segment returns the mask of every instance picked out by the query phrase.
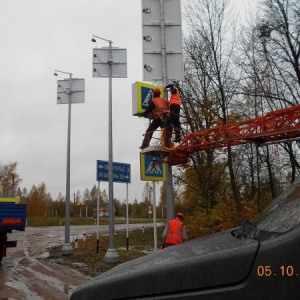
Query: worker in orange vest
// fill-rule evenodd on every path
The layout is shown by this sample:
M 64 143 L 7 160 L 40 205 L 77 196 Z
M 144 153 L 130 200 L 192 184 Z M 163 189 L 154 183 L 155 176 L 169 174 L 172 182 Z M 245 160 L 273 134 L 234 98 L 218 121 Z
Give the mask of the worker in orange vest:
M 170 91 L 171 94 L 168 106 L 170 110 L 170 136 L 172 136 L 173 130 L 174 127 L 175 131 L 175 137 L 174 142 L 176 143 L 180 143 L 181 139 L 180 134 L 181 129 L 180 118 L 180 113 L 181 99 L 179 93 L 179 91 L 175 88 L 173 84 L 171 83 L 166 86 L 165 89 Z
M 148 108 L 143 113 L 139 113 L 138 115 L 139 117 L 144 116 L 149 118 L 152 119 L 152 120 L 144 136 L 144 139 L 141 146 L 140 145 L 140 149 L 143 149 L 149 146 L 150 142 L 151 139 L 155 130 L 159 127 L 163 128 L 162 116 L 166 116 L 166 118 L 169 114 L 169 110 L 167 105 L 164 99 L 160 97 L 161 92 L 158 88 L 153 90 L 153 98 L 149 102 Z
M 187 240 L 187 238 L 185 226 L 183 222 L 184 218 L 184 214 L 180 212 L 176 214 L 175 219 L 169 220 L 166 225 L 163 233 L 162 236 L 164 243 L 163 242 L 163 247 L 167 247 L 180 244 L 181 243 L 185 240 Z

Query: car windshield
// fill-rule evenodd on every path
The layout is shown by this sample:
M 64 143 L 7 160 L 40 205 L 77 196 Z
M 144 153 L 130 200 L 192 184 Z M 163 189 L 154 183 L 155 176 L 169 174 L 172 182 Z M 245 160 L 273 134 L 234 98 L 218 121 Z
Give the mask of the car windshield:
M 297 226 L 300 222 L 300 178 L 292 184 L 278 197 L 262 212 L 254 222 L 247 220 L 238 228 L 232 232 L 232 235 L 240 239 L 248 239 L 265 240 L 274 238 L 281 235 Z
M 257 229 L 269 232 L 283 233 L 297 226 L 300 222 L 300 178 L 292 184 L 263 211 L 254 222 L 257 227 Z

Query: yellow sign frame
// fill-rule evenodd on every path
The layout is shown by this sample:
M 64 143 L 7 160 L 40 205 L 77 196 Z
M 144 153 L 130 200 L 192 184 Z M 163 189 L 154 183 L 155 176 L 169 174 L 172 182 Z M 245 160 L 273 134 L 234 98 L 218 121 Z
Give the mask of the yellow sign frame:
M 143 100 L 144 102 L 143 95 L 143 89 L 145 89 L 152 90 L 157 88 L 160 89 L 162 97 L 163 97 L 164 90 L 162 86 L 155 85 L 143 82 L 140 82 L 138 81 L 132 84 L 132 114 L 134 115 L 138 113 L 141 113 L 145 111 L 145 108 L 143 108 Z
M 151 158 L 155 158 L 156 156 L 159 160 L 160 158 L 161 157 L 157 156 L 142 154 L 140 152 L 140 170 L 141 180 L 144 181 L 166 181 L 167 170 L 166 165 L 165 163 L 160 163 L 154 164 L 153 162 L 154 171 L 152 174 L 146 171 L 148 170 Z M 157 173 L 158 169 L 162 173 Z M 149 175 L 146 174 L 148 173 Z

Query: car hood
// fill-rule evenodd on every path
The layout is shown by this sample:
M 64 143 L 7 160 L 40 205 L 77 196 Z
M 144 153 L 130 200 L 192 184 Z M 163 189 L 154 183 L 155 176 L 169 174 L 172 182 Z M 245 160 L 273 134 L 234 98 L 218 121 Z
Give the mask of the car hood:
M 198 290 L 218 286 L 224 286 L 243 281 L 250 274 L 258 249 L 258 241 L 251 239 L 240 240 L 231 235 L 231 230 L 226 231 L 193 240 L 180 245 L 156 251 L 148 255 L 128 262 L 120 265 L 92 279 L 78 287 L 71 296 L 70 300 L 97 299 L 129 299 L 135 297 L 143 297 L 159 295 L 168 295 L 168 293 L 177 293 Z M 199 280 L 194 280 L 195 276 Z

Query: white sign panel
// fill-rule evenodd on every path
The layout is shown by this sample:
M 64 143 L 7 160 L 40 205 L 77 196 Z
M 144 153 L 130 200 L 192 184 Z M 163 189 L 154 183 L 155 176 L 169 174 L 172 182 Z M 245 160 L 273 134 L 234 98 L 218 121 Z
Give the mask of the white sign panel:
M 148 26 L 143 26 L 143 52 L 146 53 L 161 52 L 161 26 L 150 26 L 146 25 Z M 168 53 L 182 53 L 182 33 L 181 26 L 165 26 L 166 51 L 168 55 Z
M 160 53 L 156 54 L 149 54 L 147 53 L 143 55 L 143 63 L 144 67 L 143 78 L 146 81 L 162 81 L 162 57 Z M 168 81 L 177 81 L 184 80 L 183 65 L 182 58 L 182 54 L 169 54 L 166 56 L 167 72 L 167 77 Z
M 161 0 L 142 0 L 142 17 L 143 61 L 143 81 L 162 81 L 162 42 L 161 13 Z M 180 81 L 184 80 L 182 49 L 182 37 L 181 14 L 180 0 L 163 0 L 164 24 L 165 39 L 166 55 L 166 73 L 167 81 Z
M 57 83 L 57 104 L 68 104 L 71 99 L 71 103 L 84 103 L 85 101 L 85 80 L 83 79 L 73 79 L 72 77 L 71 82 L 71 88 L 70 85 L 70 80 L 68 79 L 62 80 L 58 80 Z
M 112 77 L 121 78 L 127 78 L 127 50 L 118 48 L 112 48 L 112 54 L 110 58 L 109 48 L 104 47 L 99 49 L 93 49 L 93 77 L 109 77 L 110 67 L 110 61 L 112 68 Z
M 160 0 L 142 0 L 143 20 L 143 25 L 155 22 L 158 22 L 160 25 Z M 166 23 L 171 22 L 179 24 L 181 24 L 181 7 L 180 0 L 164 0 L 164 18 Z

